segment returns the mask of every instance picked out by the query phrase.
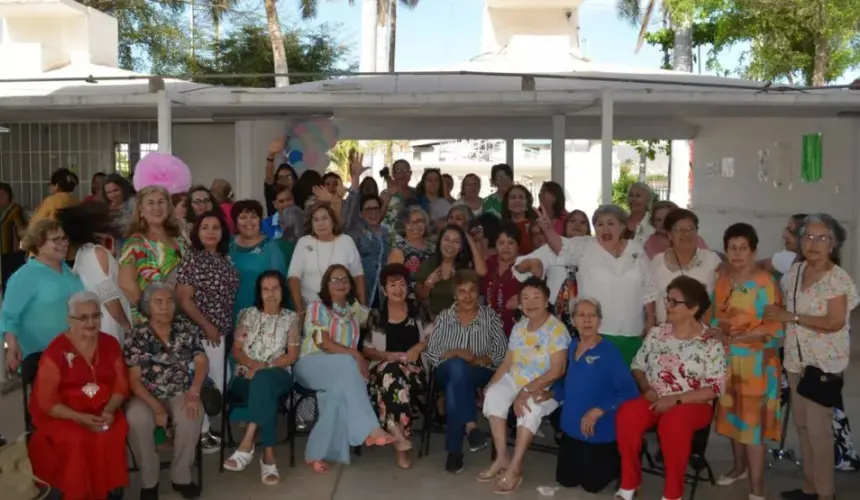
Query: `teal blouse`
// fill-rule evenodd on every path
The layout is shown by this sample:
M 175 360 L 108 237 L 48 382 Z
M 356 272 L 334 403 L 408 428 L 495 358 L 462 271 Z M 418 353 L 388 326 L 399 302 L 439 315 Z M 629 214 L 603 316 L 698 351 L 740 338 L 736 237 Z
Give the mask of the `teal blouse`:
M 276 241 L 265 239 L 253 247 L 248 248 L 235 244 L 235 238 L 230 242 L 229 255 L 231 260 L 239 275 L 239 287 L 234 306 L 234 320 L 240 311 L 254 304 L 257 278 L 264 272 L 268 270 L 276 270 L 286 277 L 287 269 L 283 253 Z M 282 293 L 289 294 L 287 289 Z
M 64 262 L 61 273 L 33 258 L 31 259 L 10 277 L 0 313 L 0 332 L 9 333 L 16 336 L 24 357 L 34 353 L 43 351 L 57 335 L 67 330 L 68 301 L 71 295 L 84 289 L 82 282 Z

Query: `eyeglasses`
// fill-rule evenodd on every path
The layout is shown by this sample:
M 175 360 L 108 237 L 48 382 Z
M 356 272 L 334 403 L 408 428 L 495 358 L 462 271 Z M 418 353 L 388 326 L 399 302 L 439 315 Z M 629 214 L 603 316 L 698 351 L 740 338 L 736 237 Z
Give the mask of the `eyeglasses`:
M 411 219 L 406 222 L 407 225 L 421 225 L 425 224 L 425 221 L 422 219 Z
M 696 227 L 686 227 L 676 226 L 672 228 L 672 232 L 679 233 L 690 233 L 698 231 Z
M 90 315 L 70 316 L 72 319 L 86 323 L 92 321 L 99 321 L 103 318 L 101 313 L 95 313 Z
M 56 245 L 59 245 L 68 244 L 69 240 L 67 236 L 57 236 L 55 237 L 49 238 L 49 242 L 50 241 Z
M 201 205 L 212 202 L 212 201 L 206 198 L 192 198 L 191 203 L 194 205 Z
M 670 307 L 675 307 L 679 305 L 686 305 L 686 302 L 683 300 L 678 300 L 668 296 L 664 298 L 665 303 Z
M 341 276 L 339 277 L 332 277 L 329 279 L 329 283 L 332 284 L 344 284 L 349 283 L 349 277 L 347 276 Z
M 812 243 L 828 243 L 832 240 L 831 236 L 827 235 L 815 235 L 806 233 L 802 235 L 803 239 Z

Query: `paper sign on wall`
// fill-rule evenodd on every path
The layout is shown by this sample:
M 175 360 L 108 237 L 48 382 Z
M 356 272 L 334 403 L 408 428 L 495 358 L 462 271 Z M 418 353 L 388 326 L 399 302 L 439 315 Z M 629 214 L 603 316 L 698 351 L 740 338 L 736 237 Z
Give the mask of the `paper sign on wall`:
M 817 183 L 822 180 L 823 172 L 823 155 L 822 134 L 817 133 L 813 134 L 803 135 L 802 148 L 801 181 L 807 183 Z
M 770 151 L 767 149 L 761 149 L 758 153 L 758 180 L 761 182 L 767 182 L 770 177 Z
M 721 162 L 721 174 L 723 178 L 730 178 L 734 177 L 735 165 L 735 161 L 733 157 L 724 157 Z
M 794 160 L 791 151 L 791 144 L 787 142 L 779 141 L 774 143 L 773 150 L 771 157 L 772 171 L 772 177 L 775 188 L 792 182 Z
M 717 162 L 707 162 L 705 165 L 705 171 L 706 175 L 708 178 L 712 178 L 716 177 L 717 171 Z

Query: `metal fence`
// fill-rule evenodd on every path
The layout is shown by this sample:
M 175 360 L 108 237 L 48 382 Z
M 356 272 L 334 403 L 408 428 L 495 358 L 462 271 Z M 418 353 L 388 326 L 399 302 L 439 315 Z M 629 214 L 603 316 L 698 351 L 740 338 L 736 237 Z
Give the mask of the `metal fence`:
M 131 167 L 143 156 L 157 149 L 157 123 L 153 121 L 93 121 L 89 122 L 43 122 L 2 124 L 9 132 L 0 134 L 0 180 L 11 185 L 17 202 L 29 210 L 34 209 L 49 192 L 49 181 L 52 173 L 59 168 L 68 168 L 79 176 L 80 183 L 75 195 L 82 199 L 91 193 L 91 177 L 98 172 L 108 173 L 112 172 L 129 173 Z

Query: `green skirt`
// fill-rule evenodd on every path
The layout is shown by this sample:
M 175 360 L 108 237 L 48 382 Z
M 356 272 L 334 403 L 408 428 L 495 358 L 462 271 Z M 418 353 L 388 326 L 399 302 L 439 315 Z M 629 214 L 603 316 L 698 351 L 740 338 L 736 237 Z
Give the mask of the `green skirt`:
M 630 365 L 635 356 L 643 343 L 643 338 L 638 336 L 634 337 L 602 334 L 602 337 L 615 345 L 619 349 L 626 364 Z

